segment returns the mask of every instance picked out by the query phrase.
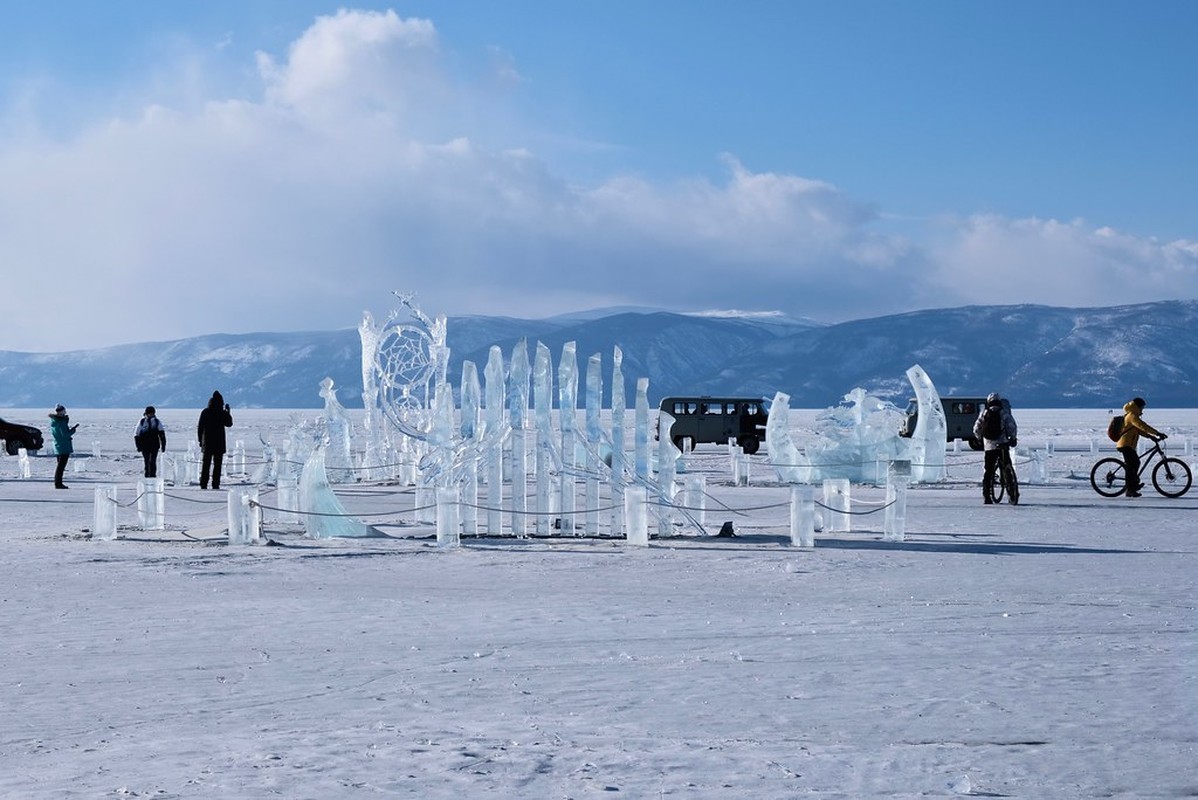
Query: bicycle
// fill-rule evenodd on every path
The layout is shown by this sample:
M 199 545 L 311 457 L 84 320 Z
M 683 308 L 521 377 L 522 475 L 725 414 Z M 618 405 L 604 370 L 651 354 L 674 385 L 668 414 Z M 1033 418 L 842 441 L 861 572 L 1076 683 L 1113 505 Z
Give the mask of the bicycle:
M 1009 446 L 1001 446 L 997 464 L 994 474 L 991 479 L 990 493 L 995 503 L 1001 503 L 1005 495 L 1013 506 L 1019 503 L 1019 489 L 1017 477 L 1011 457 Z
M 1152 485 L 1161 495 L 1171 498 L 1181 497 L 1190 489 L 1192 482 L 1191 470 L 1183 460 L 1166 455 L 1160 443 L 1165 437 L 1153 440 L 1153 447 L 1141 456 L 1140 468 L 1137 474 L 1140 484 L 1144 483 L 1142 476 L 1154 458 L 1160 458 L 1151 471 Z M 1125 465 L 1121 458 L 1108 457 L 1098 461 L 1092 469 L 1090 479 L 1094 490 L 1104 497 L 1115 497 L 1127 492 L 1127 479 Z

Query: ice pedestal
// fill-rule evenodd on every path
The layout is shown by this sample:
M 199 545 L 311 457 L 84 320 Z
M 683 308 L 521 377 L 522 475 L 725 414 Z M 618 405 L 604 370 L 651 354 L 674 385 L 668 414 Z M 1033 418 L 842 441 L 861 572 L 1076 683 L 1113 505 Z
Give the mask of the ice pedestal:
M 850 500 L 850 483 L 849 479 L 832 478 L 823 480 L 823 502 L 828 521 L 825 529 L 829 531 L 846 532 L 851 531 Z
M 634 486 L 626 489 L 624 496 L 624 508 L 626 539 L 629 544 L 640 546 L 648 546 L 649 542 L 648 525 L 648 509 L 646 501 L 647 495 L 645 487 Z
M 228 542 L 230 546 L 255 544 L 261 539 L 261 510 L 258 504 L 259 489 L 255 488 L 235 488 L 228 491 L 227 496 L 228 526 Z
M 117 532 L 117 487 L 113 485 L 97 486 L 94 491 L 94 515 L 92 536 L 96 539 L 103 540 L 115 540 Z
M 814 490 L 808 486 L 791 486 L 790 529 L 791 542 L 794 546 L 807 548 L 814 547 L 815 515 Z
M 685 480 L 685 499 L 684 503 L 687 511 L 696 524 L 702 529 L 706 527 L 706 475 L 688 475 Z
M 459 510 L 460 497 L 459 490 L 455 487 L 449 488 L 437 488 L 436 493 L 436 539 L 438 547 L 445 548 L 459 547 L 461 530 Z
M 236 440 L 233 448 L 230 467 L 230 474 L 241 476 L 247 474 L 245 445 L 243 440 Z
M 900 542 L 905 541 L 905 519 L 908 479 L 903 476 L 891 475 L 886 487 L 886 506 L 884 512 L 884 526 L 883 541 Z
M 749 486 L 751 465 L 750 457 L 742 451 L 736 454 L 733 460 L 733 483 L 737 486 Z
M 21 479 L 31 479 L 31 467 L 29 455 L 25 448 L 18 448 L 18 474 Z M 80 463 L 77 459 L 76 464 Z
M 186 467 L 184 485 L 198 484 L 199 480 L 200 465 L 200 454 L 196 442 L 190 441 L 187 448 L 185 465 Z
M 140 527 L 144 530 L 161 530 L 165 529 L 164 508 L 165 491 L 163 478 L 143 478 L 138 480 L 137 489 L 137 505 Z
M 298 513 L 299 505 L 299 498 L 298 481 L 293 477 L 284 477 L 279 479 L 277 486 L 277 497 L 276 504 L 279 510 L 275 512 L 277 516 L 277 521 L 286 524 L 293 524 L 301 522 L 301 518 Z
M 101 456 L 101 443 L 98 441 L 92 441 L 92 457 L 99 459 Z

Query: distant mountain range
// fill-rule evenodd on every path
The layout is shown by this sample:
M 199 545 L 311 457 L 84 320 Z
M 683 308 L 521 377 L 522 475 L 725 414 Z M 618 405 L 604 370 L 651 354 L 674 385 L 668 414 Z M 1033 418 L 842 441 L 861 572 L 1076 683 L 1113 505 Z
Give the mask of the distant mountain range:
M 614 309 L 542 320 L 471 316 L 448 319 L 452 382 L 458 385 L 463 359 L 476 362 L 481 376 L 491 344 L 501 346 L 506 359 L 519 338 L 528 338 L 530 358 L 539 339 L 552 349 L 555 376 L 562 345 L 575 340 L 581 377 L 590 354 L 603 354 L 605 387 L 609 386 L 612 346 L 621 346 L 630 408 L 637 377 L 649 377 L 651 403 L 671 394 L 722 394 L 772 397 L 778 389 L 791 395 L 791 407 L 827 407 L 857 386 L 902 405 L 911 393 L 904 371 L 917 362 L 928 372 L 942 395 L 1001 392 L 1022 407 L 1114 407 L 1139 394 L 1156 407 L 1198 407 L 1198 301 L 1173 301 L 1105 308 L 1074 309 L 1028 305 L 968 307 L 922 311 L 828 325 L 778 315 L 684 314 L 638 309 Z M 319 381 L 331 376 L 344 406 L 361 407 L 361 347 L 355 328 L 325 332 L 226 334 L 50 354 L 0 351 L 0 407 L 48 407 L 137 408 L 150 403 L 165 408 L 199 408 L 216 388 L 236 407 L 320 408 Z

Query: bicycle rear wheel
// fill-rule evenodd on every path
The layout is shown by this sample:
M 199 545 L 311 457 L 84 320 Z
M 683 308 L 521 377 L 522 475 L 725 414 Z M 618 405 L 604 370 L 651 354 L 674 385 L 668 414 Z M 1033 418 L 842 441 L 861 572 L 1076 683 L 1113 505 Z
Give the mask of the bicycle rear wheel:
M 1116 458 L 1104 458 L 1097 462 L 1092 469 L 1090 477 L 1092 486 L 1096 492 L 1105 497 L 1115 497 L 1123 494 L 1126 489 L 1126 474 L 1123 460 Z
M 1004 456 L 1001 472 L 1003 479 L 1003 483 L 1007 489 L 1008 502 L 1013 505 L 1018 504 L 1020 498 L 1018 482 L 1014 467 L 1009 455 Z
M 1189 466 L 1180 459 L 1167 457 L 1155 466 L 1152 473 L 1152 481 L 1157 491 L 1166 497 L 1175 498 L 1184 495 L 1190 488 L 1192 481 L 1192 475 Z

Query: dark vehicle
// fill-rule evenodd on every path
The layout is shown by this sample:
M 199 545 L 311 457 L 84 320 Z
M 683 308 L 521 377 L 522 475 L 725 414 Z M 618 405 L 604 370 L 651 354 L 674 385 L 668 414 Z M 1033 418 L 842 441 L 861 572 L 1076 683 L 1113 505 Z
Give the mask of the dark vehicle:
M 973 450 L 982 450 L 984 445 L 980 439 L 974 438 L 973 427 L 981 410 L 985 407 L 985 396 L 979 397 L 940 397 L 946 420 L 946 440 L 950 442 L 957 438 L 966 441 Z M 900 431 L 900 436 L 909 437 L 913 435 L 918 417 L 918 401 L 912 397 L 907 407 L 905 420 Z M 1001 402 L 1009 408 L 1009 402 L 1004 398 Z
M 700 396 L 696 397 L 668 397 L 661 400 L 660 409 L 676 418 L 669 433 L 673 442 L 680 450 L 685 449 L 683 445 L 688 439 L 692 450 L 700 443 L 724 443 L 733 438 L 746 454 L 756 453 L 765 437 L 765 427 L 768 416 L 762 399 Z
M 5 439 L 5 450 L 10 455 L 17 455 L 20 448 L 24 448 L 29 452 L 40 450 L 43 446 L 43 436 L 41 431 L 36 427 L 10 422 L 0 419 L 0 439 Z

